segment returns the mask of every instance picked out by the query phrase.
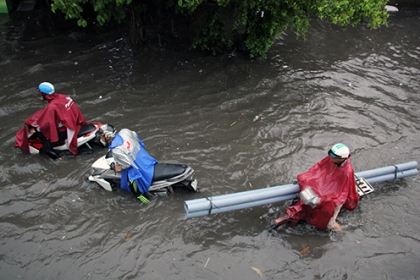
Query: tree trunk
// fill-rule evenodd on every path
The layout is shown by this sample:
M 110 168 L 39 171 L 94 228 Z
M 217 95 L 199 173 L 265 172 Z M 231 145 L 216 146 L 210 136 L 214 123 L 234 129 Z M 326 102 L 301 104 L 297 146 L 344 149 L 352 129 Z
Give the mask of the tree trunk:
M 135 5 L 134 0 L 130 6 L 130 38 L 133 44 L 138 45 L 140 45 L 146 41 L 146 32 L 142 19 L 142 15 L 137 13 Z

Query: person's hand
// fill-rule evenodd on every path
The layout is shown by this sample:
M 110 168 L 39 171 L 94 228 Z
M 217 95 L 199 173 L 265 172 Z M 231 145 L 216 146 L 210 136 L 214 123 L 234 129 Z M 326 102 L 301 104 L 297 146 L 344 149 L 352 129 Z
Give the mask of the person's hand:
M 122 170 L 122 166 L 118 164 L 115 164 L 114 169 L 115 172 L 121 172 Z
M 116 172 L 121 172 L 122 170 L 122 166 L 114 162 L 113 161 L 110 165 L 110 169 L 115 171 Z

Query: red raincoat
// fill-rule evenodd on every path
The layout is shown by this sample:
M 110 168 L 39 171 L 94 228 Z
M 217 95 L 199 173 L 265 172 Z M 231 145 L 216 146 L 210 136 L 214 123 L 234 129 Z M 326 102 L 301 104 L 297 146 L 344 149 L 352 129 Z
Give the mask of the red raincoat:
M 29 127 L 39 128 L 39 130 L 51 143 L 59 141 L 58 128 L 60 124 L 64 127 L 69 129 L 75 131 L 74 135 L 69 144 L 69 150 L 75 155 L 77 155 L 77 134 L 79 131 L 81 125 L 86 124 L 86 120 L 78 107 L 74 102 L 71 97 L 63 94 L 54 93 L 49 95 L 45 95 L 44 98 L 48 101 L 48 105 L 44 108 L 36 112 L 25 121 L 25 126 L 16 133 L 16 141 L 15 146 L 22 148 L 24 151 L 29 152 L 28 135 Z
M 343 204 L 343 209 L 352 210 L 356 208 L 359 200 L 359 196 L 356 190 L 354 175 L 354 171 L 350 163 L 350 158 L 347 159 L 341 167 L 332 162 L 331 158 L 327 156 L 304 173 L 297 176 L 299 186 L 301 191 L 310 186 L 321 200 L 315 208 L 304 204 L 300 198 L 295 205 L 288 207 L 286 211 L 290 218 L 294 220 L 302 220 L 323 230 L 327 228 L 328 223 L 333 216 L 336 206 Z

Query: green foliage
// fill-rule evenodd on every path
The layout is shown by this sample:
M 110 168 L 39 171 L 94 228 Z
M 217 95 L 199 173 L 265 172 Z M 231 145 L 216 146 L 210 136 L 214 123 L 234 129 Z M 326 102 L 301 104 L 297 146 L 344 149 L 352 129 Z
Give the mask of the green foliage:
M 96 20 L 99 25 L 103 25 L 112 19 L 116 19 L 119 23 L 124 17 L 124 7 L 130 5 L 132 0 L 52 0 L 51 5 L 51 9 L 54 13 L 58 10 L 62 11 L 65 15 L 65 19 L 77 19 L 77 23 L 79 26 L 86 27 L 88 23 L 86 19 L 83 17 L 84 7 L 90 5 L 96 13 Z
M 222 52 L 230 48 L 233 42 L 226 35 L 224 23 L 219 10 L 214 12 L 210 13 L 205 23 L 198 34 L 195 38 L 193 43 L 193 47 L 205 51 L 210 51 L 214 55 Z
M 288 11 L 284 5 L 284 2 L 276 0 L 270 0 L 266 1 L 243 1 L 239 7 L 238 11 L 238 15 L 235 22 L 235 33 L 242 25 L 245 30 L 243 34 L 244 42 L 250 54 L 250 57 L 261 56 L 265 57 L 266 53 L 272 45 L 276 37 L 288 26 L 290 19 Z
M 384 8 L 389 0 L 238 0 L 154 0 L 136 0 L 132 6 L 132 0 L 52 0 L 51 8 L 53 12 L 60 10 L 65 14 L 66 19 L 76 19 L 79 26 L 87 27 L 88 21 L 84 16 L 84 8 L 88 7 L 96 13 L 96 20 L 100 26 L 113 19 L 119 22 L 123 19 L 128 6 L 130 8 L 132 21 L 131 25 L 136 24 L 138 30 L 142 28 L 139 24 L 141 16 L 151 7 L 156 7 L 156 3 L 160 1 L 166 1 L 166 8 L 172 8 L 172 12 L 183 15 L 189 18 L 198 18 L 199 20 L 193 23 L 192 29 L 197 31 L 192 46 L 197 49 L 209 51 L 213 54 L 224 52 L 227 48 L 231 48 L 235 45 L 245 45 L 251 57 L 260 56 L 264 57 L 278 36 L 286 29 L 296 31 L 297 35 L 305 37 L 310 25 L 310 17 L 315 16 L 340 26 L 355 25 L 366 22 L 368 27 L 376 28 L 387 23 L 388 14 Z M 208 19 L 203 23 L 200 19 L 206 17 Z
M 320 0 L 316 11 L 315 12 L 319 18 L 331 20 L 329 21 L 340 26 L 345 26 L 350 24 L 354 26 L 358 24 L 365 19 L 369 22 L 366 24 L 370 27 L 375 28 L 386 24 L 388 15 L 384 8 L 388 1 L 389 0 L 337 0 L 333 1 L 325 0 Z
M 244 0 L 240 1 L 230 0 L 215 0 L 210 2 L 218 6 L 234 10 L 236 12 L 224 21 L 235 20 L 231 32 L 231 37 L 242 40 L 249 52 L 250 57 L 260 56 L 264 57 L 276 38 L 280 35 L 283 30 L 288 29 L 296 31 L 299 36 L 305 36 L 309 28 L 310 24 L 309 20 L 311 16 L 315 15 L 322 19 L 328 20 L 340 26 L 345 26 L 350 24 L 354 26 L 366 20 L 369 27 L 376 28 L 382 25 L 386 24 L 388 15 L 384 8 L 388 0 Z M 218 45 L 213 46 L 211 42 L 217 42 L 216 37 L 212 32 L 203 32 L 203 28 L 198 35 L 200 39 L 194 41 L 194 47 L 201 49 L 211 50 L 213 54 L 221 49 Z M 179 8 L 190 15 L 208 1 L 199 0 L 177 0 Z M 218 22 L 219 29 L 225 34 L 225 29 L 220 27 Z M 215 24 L 211 20 L 209 24 Z M 204 39 L 207 35 L 208 40 Z
M 177 0 L 177 5 L 183 10 L 187 11 L 192 12 L 196 10 L 198 6 L 204 2 L 203 0 Z

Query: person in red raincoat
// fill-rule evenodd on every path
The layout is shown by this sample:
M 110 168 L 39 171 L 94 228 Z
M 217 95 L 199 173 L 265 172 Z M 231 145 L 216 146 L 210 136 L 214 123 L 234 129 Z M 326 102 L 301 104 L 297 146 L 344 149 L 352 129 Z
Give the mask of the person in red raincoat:
M 22 148 L 24 151 L 29 152 L 28 137 L 28 133 L 40 132 L 46 139 L 41 150 L 53 158 L 60 156 L 53 151 L 53 146 L 66 142 L 71 153 L 77 155 L 78 151 L 77 146 L 77 135 L 80 129 L 81 125 L 86 124 L 85 118 L 80 110 L 71 97 L 63 94 L 56 93 L 53 85 L 48 82 L 43 82 L 38 87 L 38 92 L 48 103 L 46 107 L 34 113 L 32 116 L 25 120 L 25 126 L 16 133 L 16 146 Z
M 299 185 L 300 190 L 298 202 L 286 209 L 286 214 L 276 219 L 274 225 L 278 226 L 291 221 L 295 223 L 300 220 L 304 220 L 309 224 L 313 225 L 320 229 L 341 230 L 341 226 L 337 223 L 336 218 L 342 207 L 350 211 L 356 208 L 359 200 L 359 196 L 357 192 L 353 169 L 350 162 L 350 150 L 345 144 L 339 143 L 333 146 L 329 151 L 327 156 L 308 170 L 308 171 L 297 176 L 297 180 Z

